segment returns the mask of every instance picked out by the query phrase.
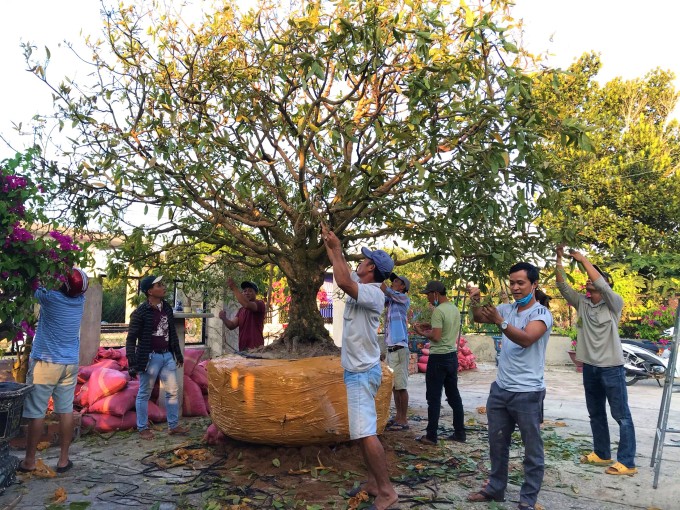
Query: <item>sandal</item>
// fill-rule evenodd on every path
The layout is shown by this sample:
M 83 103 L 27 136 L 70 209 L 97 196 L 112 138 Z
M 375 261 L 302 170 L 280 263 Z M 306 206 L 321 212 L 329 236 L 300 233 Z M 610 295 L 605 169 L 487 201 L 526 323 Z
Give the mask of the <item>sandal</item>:
M 416 437 L 415 441 L 428 445 L 435 446 L 438 444 L 436 439 L 434 440 L 430 438 L 426 435 L 423 435 Z
M 617 462 L 606 469 L 605 472 L 606 474 L 615 475 L 627 475 L 631 476 L 637 473 L 638 471 L 636 467 L 629 468 L 619 462 Z
M 603 459 L 599 457 L 596 453 L 592 452 L 586 455 L 580 457 L 580 462 L 584 464 L 601 465 L 610 465 L 613 461 L 610 459 Z
M 394 423 L 388 426 L 387 426 L 385 430 L 390 431 L 397 431 L 397 432 L 401 431 L 405 431 L 410 429 L 410 426 L 407 424 L 402 424 Z
M 472 502 L 505 502 L 505 496 L 492 496 L 490 495 L 482 489 L 477 492 L 471 494 L 467 496 L 467 501 Z

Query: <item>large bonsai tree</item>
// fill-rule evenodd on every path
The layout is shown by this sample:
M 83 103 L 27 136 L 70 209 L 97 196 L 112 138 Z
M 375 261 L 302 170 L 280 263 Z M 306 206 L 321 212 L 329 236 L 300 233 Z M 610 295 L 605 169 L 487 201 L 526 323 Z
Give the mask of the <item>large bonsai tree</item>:
M 242 14 L 226 1 L 196 23 L 138 2 L 104 14 L 104 38 L 90 41 L 92 73 L 85 81 L 49 82 L 46 62 L 37 60 L 31 45 L 25 48 L 32 71 L 52 88 L 56 102 L 53 118 L 70 138 L 61 148 L 69 163 L 45 164 L 54 178 L 58 178 L 80 223 L 96 219 L 104 229 L 124 240 L 122 258 L 137 265 L 159 260 L 161 252 L 175 262 L 201 259 L 221 265 L 278 266 L 290 286 L 291 304 L 284 342 L 296 337 L 298 343 L 329 340 L 315 301 L 328 262 L 320 237 L 320 222 L 327 222 L 348 247 L 404 242 L 438 263 L 450 256 L 458 272 L 479 276 L 538 250 L 542 233 L 530 226 L 539 206 L 551 203 L 550 171 L 537 144 L 547 132 L 561 131 L 569 141 L 581 140 L 575 123 L 562 123 L 534 105 L 531 77 L 523 71 L 527 59 L 513 38 L 516 27 L 504 0 L 452 9 L 448 4 L 417 0 L 345 1 L 335 2 L 296 2 L 287 10 L 267 6 Z

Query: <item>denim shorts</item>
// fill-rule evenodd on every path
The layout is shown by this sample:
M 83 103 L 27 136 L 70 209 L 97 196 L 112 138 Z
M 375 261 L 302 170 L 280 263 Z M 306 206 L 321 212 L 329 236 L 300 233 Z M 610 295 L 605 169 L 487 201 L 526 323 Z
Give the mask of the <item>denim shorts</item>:
M 33 385 L 33 390 L 26 395 L 23 411 L 23 418 L 36 419 L 43 418 L 47 410 L 49 398 L 53 396 L 54 413 L 61 414 L 71 413 L 73 409 L 73 402 L 78 370 L 78 364 L 67 365 L 48 362 L 34 359 L 30 359 L 26 382 Z
M 354 372 L 344 371 L 344 381 L 346 386 L 348 409 L 348 415 L 350 439 L 359 439 L 365 437 L 377 435 L 377 415 L 375 403 L 375 397 L 380 386 L 382 377 L 382 367 L 379 363 L 367 371 L 363 372 Z

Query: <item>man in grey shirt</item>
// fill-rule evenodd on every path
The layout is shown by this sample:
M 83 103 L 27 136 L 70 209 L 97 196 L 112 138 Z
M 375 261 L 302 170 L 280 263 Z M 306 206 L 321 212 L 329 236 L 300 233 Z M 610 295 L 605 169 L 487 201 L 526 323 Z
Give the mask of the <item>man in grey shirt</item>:
M 634 426 L 628 403 L 623 354 L 618 329 L 624 303 L 622 297 L 612 290 L 613 283 L 608 275 L 595 266 L 582 254 L 574 250 L 570 250 L 569 256 L 582 265 L 588 276 L 586 284 L 586 295 L 577 292 L 566 283 L 562 262 L 564 247 L 560 244 L 556 250 L 556 279 L 558 289 L 567 302 L 575 308 L 578 314 L 576 359 L 583 362 L 583 382 L 593 437 L 593 452 L 581 458 L 581 462 L 598 465 L 608 465 L 612 463 L 606 405 L 608 401 L 612 416 L 619 425 L 620 436 L 616 463 L 606 468 L 605 473 L 613 475 L 631 475 L 637 472 L 635 465 L 636 442 Z
M 468 496 L 468 501 L 475 502 L 505 501 L 505 493 L 508 477 L 510 445 L 515 427 L 519 428 L 524 446 L 524 481 L 520 490 L 519 510 L 534 510 L 544 475 L 544 451 L 540 428 L 543 418 L 543 405 L 546 389 L 544 378 L 545 354 L 553 322 L 552 315 L 546 307 L 537 302 L 535 295 L 539 277 L 539 270 L 530 263 L 520 262 L 510 268 L 508 274 L 509 287 L 516 302 L 507 304 L 480 306 L 480 290 L 474 287 L 468 289 L 475 322 L 499 325 L 502 332 L 503 347 L 500 356 L 496 381 L 492 384 L 487 402 L 488 433 L 491 467 L 488 481 L 482 489 Z

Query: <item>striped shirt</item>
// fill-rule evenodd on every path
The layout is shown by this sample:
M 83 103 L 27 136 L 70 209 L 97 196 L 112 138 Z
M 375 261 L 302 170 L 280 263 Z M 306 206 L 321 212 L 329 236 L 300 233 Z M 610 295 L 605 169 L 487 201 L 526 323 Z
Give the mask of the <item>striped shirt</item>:
M 410 299 L 406 294 L 394 290 L 387 286 L 384 291 L 385 295 L 386 316 L 385 321 L 385 341 L 388 346 L 402 345 L 408 347 L 407 313 L 410 306 Z
M 57 290 L 48 290 L 42 287 L 37 289 L 34 295 L 40 305 L 39 321 L 30 356 L 33 359 L 67 365 L 79 363 L 79 337 L 81 321 L 84 309 L 85 296 L 69 297 Z

